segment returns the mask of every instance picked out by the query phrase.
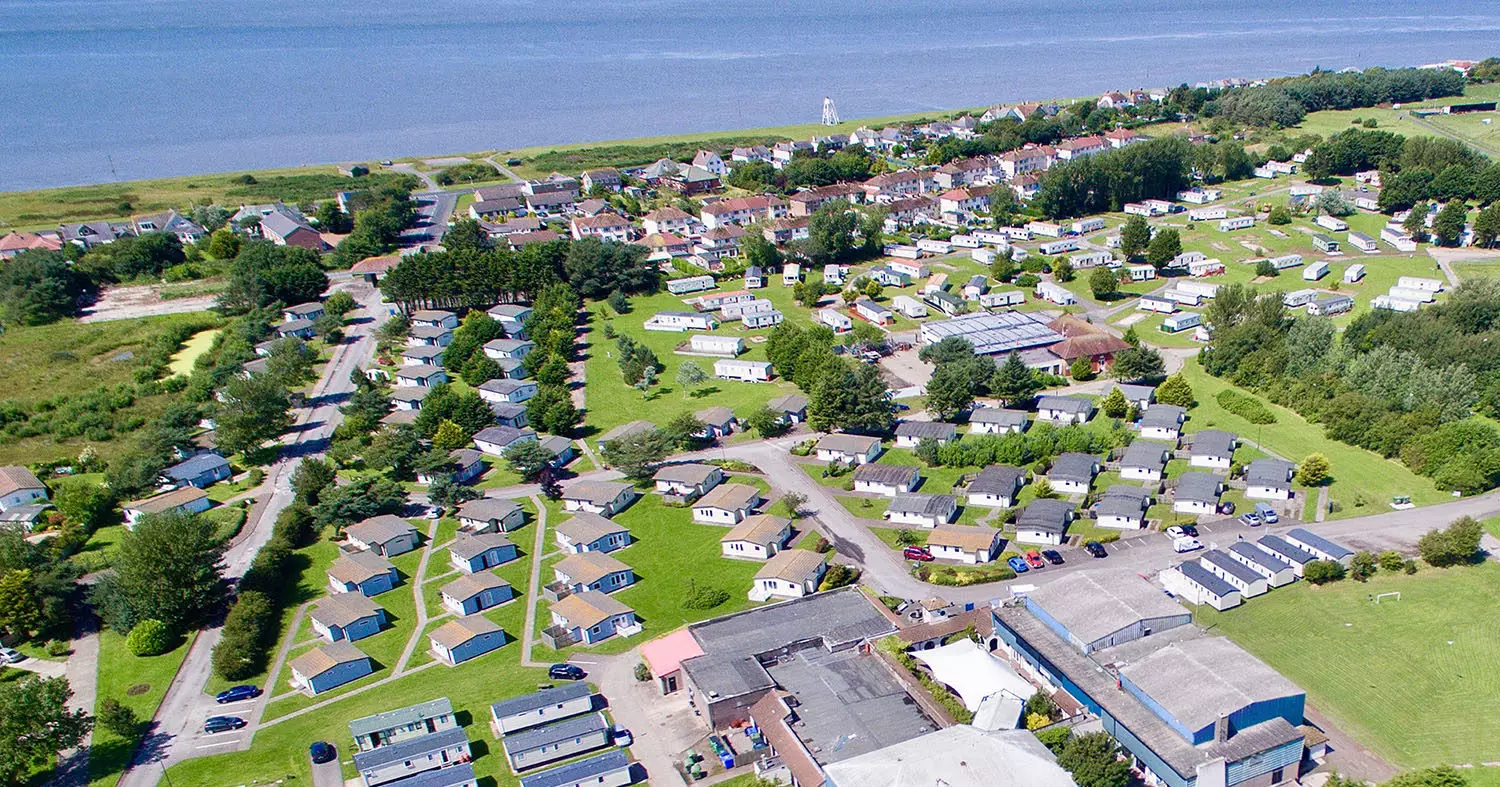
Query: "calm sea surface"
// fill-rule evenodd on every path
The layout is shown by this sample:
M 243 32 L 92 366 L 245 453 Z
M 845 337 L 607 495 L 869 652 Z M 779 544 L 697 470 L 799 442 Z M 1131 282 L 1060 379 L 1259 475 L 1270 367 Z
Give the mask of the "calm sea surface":
M 954 0 L 947 2 L 876 0 L 579 0 L 284 2 L 192 0 L 0 0 L 0 191 L 202 172 L 450 152 L 817 121 L 823 95 L 833 96 L 845 118 L 943 109 L 1231 76 L 1265 76 L 1355 65 L 1401 65 L 1500 53 L 1500 1 L 1302 0 L 1287 3 L 1240 0 Z

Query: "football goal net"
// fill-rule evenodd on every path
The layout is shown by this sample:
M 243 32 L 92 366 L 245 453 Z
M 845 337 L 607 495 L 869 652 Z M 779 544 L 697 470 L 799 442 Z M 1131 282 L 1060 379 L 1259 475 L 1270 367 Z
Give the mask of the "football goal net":
M 1379 604 L 1384 600 L 1388 600 L 1399 601 L 1401 597 L 1401 593 L 1397 591 L 1376 594 L 1373 598 L 1374 603 Z

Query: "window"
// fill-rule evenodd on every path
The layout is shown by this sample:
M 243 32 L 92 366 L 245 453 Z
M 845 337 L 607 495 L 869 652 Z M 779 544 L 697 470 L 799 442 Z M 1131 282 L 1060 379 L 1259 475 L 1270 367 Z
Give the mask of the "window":
M 1278 768 L 1272 771 L 1271 778 L 1272 783 L 1275 784 L 1282 782 L 1284 777 L 1283 768 Z

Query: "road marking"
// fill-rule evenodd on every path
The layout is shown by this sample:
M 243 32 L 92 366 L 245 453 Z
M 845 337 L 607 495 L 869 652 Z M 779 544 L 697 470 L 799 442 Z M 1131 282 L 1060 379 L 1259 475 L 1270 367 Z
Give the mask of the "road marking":
M 569 663 L 578 664 L 584 664 L 593 665 L 599 663 L 599 662 L 591 660 L 571 659 L 570 658 Z
M 231 745 L 235 745 L 241 742 L 241 741 L 237 739 L 221 741 L 216 742 L 196 745 L 195 748 L 200 749 L 212 748 L 217 747 Z

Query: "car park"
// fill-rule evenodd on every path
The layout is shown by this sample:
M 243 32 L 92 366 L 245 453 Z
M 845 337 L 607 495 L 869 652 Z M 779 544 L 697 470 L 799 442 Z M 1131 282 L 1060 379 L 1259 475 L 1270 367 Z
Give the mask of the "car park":
M 254 698 L 260 696 L 262 692 L 258 687 L 247 685 L 238 685 L 217 694 L 215 698 L 218 704 L 225 704 Z
M 1169 538 L 1178 539 L 1186 536 L 1187 534 L 1183 528 L 1179 526 L 1171 526 L 1166 529 L 1165 533 Z
M 1253 512 L 1247 512 L 1239 517 L 1239 521 L 1240 523 L 1250 527 L 1256 527 L 1260 526 L 1261 522 L 1260 518 Z
M 1255 505 L 1255 514 L 1259 516 L 1262 522 L 1266 524 L 1276 524 L 1279 520 L 1279 516 L 1273 507 L 1266 503 L 1261 502 Z
M 1064 560 L 1061 554 L 1055 550 L 1045 550 L 1040 554 L 1049 562 L 1054 565 L 1060 565 L 1064 563 Z
M 583 679 L 587 675 L 582 668 L 575 665 L 563 663 L 564 664 L 554 664 L 549 667 L 548 673 L 548 677 L 552 679 L 579 680 Z
M 921 547 L 913 546 L 906 546 L 902 552 L 903 558 L 923 562 L 928 562 L 934 560 L 934 558 L 929 551 Z
M 1029 566 L 1034 569 L 1041 569 L 1045 567 L 1046 563 L 1038 551 L 1033 549 L 1026 552 L 1024 557 Z
M 1203 548 L 1203 544 L 1196 539 L 1184 536 L 1174 540 L 1173 545 L 1174 552 L 1179 553 L 1184 553 L 1194 551 Z
M 1200 535 L 1197 527 L 1191 524 L 1185 524 L 1180 526 L 1185 535 L 1191 537 L 1196 538 Z
M 245 727 L 247 724 L 243 718 L 231 716 L 214 716 L 209 718 L 205 721 L 204 728 L 204 732 L 211 734 L 236 730 Z
M 337 750 L 332 744 L 322 741 L 317 741 L 310 745 L 309 750 L 309 755 L 313 764 L 323 764 L 334 760 L 337 756 Z
M 1096 541 L 1085 542 L 1084 547 L 1094 559 L 1103 558 L 1108 557 L 1108 552 L 1102 544 Z
M 1019 557 L 1012 557 L 1007 559 L 1007 563 L 1012 570 L 1018 574 L 1025 573 L 1030 569 L 1025 560 Z

